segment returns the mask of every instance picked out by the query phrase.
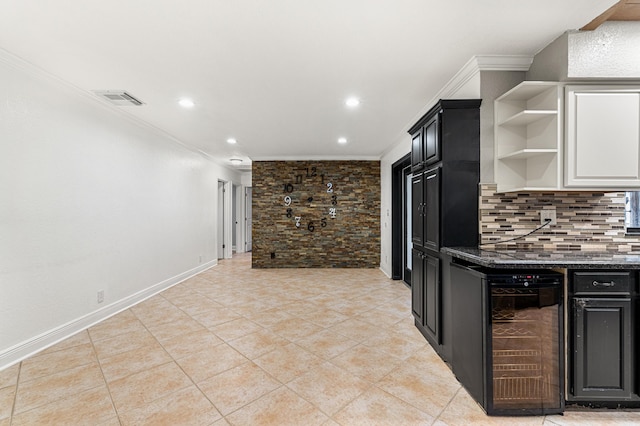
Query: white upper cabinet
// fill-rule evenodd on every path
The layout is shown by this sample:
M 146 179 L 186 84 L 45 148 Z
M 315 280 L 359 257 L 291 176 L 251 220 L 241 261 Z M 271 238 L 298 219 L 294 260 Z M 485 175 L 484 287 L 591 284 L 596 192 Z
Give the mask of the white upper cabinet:
M 565 174 L 564 186 L 568 188 L 640 189 L 640 86 L 616 86 L 566 85 L 565 89 L 566 117 Z
M 548 82 L 525 81 L 495 100 L 494 106 L 495 114 L 495 130 L 494 169 L 498 192 L 521 191 L 540 191 L 560 188 L 562 181 L 562 92 L 560 83 Z

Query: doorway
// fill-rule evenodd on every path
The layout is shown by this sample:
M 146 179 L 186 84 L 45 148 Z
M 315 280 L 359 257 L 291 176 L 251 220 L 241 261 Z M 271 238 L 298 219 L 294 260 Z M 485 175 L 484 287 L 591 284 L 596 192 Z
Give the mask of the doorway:
M 403 280 L 407 285 L 411 286 L 412 260 L 411 251 L 412 247 L 411 238 L 411 155 L 407 154 L 392 165 L 392 261 L 392 279 Z
M 226 238 L 225 231 L 226 226 L 225 225 L 226 221 L 225 208 L 225 182 L 220 180 L 218 182 L 218 209 L 217 232 L 217 253 L 218 260 L 224 259 L 225 255 L 225 242 Z
M 250 252 L 252 249 L 252 187 L 246 187 L 245 190 L 245 251 Z

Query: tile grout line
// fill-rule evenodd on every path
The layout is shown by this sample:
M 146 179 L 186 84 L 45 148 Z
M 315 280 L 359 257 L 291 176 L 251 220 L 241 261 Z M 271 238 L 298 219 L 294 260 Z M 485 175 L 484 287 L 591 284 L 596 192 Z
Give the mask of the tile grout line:
M 120 418 L 120 415 L 114 401 L 110 386 L 106 379 L 103 368 L 102 369 L 102 364 L 96 350 L 94 340 L 87 328 L 86 332 L 91 343 L 92 349 L 96 358 L 97 363 L 99 368 L 111 402 L 111 405 L 116 415 L 118 422 L 122 426 L 122 422 Z
M 9 425 L 11 426 L 13 424 L 16 404 L 18 395 L 20 380 L 20 376 L 22 372 L 22 365 L 23 361 L 20 361 L 19 363 L 17 376 L 16 377 L 15 390 L 14 395 L 13 402 L 9 418 Z

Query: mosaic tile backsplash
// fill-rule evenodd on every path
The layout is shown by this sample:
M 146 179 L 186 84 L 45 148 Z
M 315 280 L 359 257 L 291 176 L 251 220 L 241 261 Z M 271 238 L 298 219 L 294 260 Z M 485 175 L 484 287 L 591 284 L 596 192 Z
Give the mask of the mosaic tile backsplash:
M 596 251 L 611 251 L 627 253 L 640 253 L 640 236 L 625 236 L 625 192 L 542 192 L 520 193 L 496 193 L 496 184 L 481 184 L 479 204 L 481 244 L 487 249 L 539 249 L 553 251 L 575 250 Z M 540 210 L 556 208 L 557 225 L 543 228 L 523 238 L 512 241 L 498 242 L 529 233 L 540 225 Z

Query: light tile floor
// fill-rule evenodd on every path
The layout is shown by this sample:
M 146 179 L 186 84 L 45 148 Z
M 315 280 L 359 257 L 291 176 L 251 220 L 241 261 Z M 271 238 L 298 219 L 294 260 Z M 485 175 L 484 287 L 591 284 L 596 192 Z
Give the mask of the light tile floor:
M 640 411 L 569 411 L 563 416 L 506 418 L 486 416 L 414 327 L 410 311 L 410 290 L 401 282 L 387 279 L 378 269 L 302 269 L 252 270 L 250 254 L 241 254 L 217 266 L 5 370 L 0 372 L 0 426 L 16 425 L 307 425 L 569 425 L 640 424 Z

